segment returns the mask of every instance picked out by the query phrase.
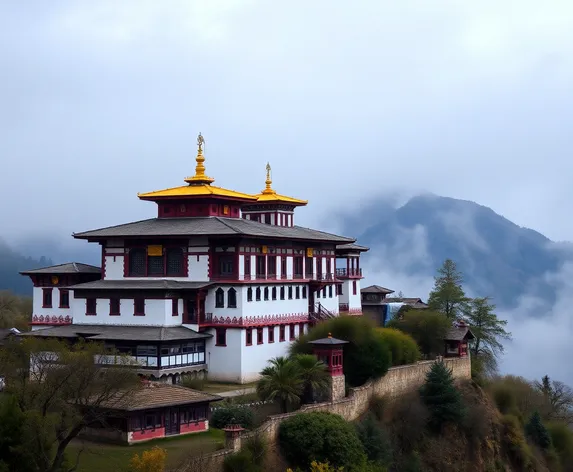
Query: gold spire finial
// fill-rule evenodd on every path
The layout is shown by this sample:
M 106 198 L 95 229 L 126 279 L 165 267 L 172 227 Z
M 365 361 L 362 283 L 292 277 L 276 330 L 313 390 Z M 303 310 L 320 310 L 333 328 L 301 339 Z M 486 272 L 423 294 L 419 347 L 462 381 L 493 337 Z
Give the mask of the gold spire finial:
M 191 184 L 210 184 L 216 180 L 212 178 L 205 175 L 205 168 L 204 164 L 205 158 L 203 155 L 203 148 L 205 141 L 201 133 L 198 134 L 197 140 L 198 150 L 196 158 L 197 163 L 194 176 L 186 178 L 185 181 Z
M 265 182 L 266 186 L 264 190 L 261 192 L 264 194 L 272 194 L 277 193 L 272 189 L 271 184 L 272 184 L 271 173 L 271 168 L 270 163 L 267 162 L 266 169 L 266 178 Z
M 328 336 L 328 338 L 332 338 L 332 335 L 329 331 Z

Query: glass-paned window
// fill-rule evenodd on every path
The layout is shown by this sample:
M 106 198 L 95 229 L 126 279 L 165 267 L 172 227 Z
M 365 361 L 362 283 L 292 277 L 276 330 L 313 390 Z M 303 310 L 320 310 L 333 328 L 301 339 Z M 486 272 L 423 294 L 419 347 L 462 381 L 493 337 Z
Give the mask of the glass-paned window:
M 251 273 L 251 258 L 250 254 L 246 254 L 245 256 L 244 254 L 244 274 L 246 279 L 250 279 Z
M 184 254 L 182 248 L 168 248 L 166 252 L 166 276 L 182 276 L 184 271 Z
M 266 256 L 265 256 L 259 255 L 261 256 L 256 256 L 256 278 L 258 279 L 262 279 L 266 278 Z
M 306 286 L 303 286 L 302 289 L 302 298 L 305 299 L 307 298 L 307 290 Z
M 287 278 L 287 257 L 285 256 L 281 256 L 281 277 L 282 279 Z
M 148 256 L 147 264 L 148 262 L 147 275 L 150 276 L 160 276 L 164 275 L 164 260 L 163 256 Z
M 220 256 L 219 261 L 220 276 L 230 277 L 234 275 L 234 261 L 233 256 L 229 255 Z
M 270 326 L 269 328 L 268 326 L 268 341 L 269 343 L 273 343 L 274 341 L 274 326 Z
M 259 287 L 257 287 L 255 293 L 256 291 L 255 297 L 256 301 L 260 301 L 261 299 L 261 288 Z
M 296 256 L 293 263 L 294 265 L 294 277 L 297 278 L 302 278 L 303 276 L 303 258 L 298 256 Z
M 227 293 L 227 304 L 228 308 L 236 308 L 237 306 L 237 293 L 235 289 L 234 288 L 230 288 Z
M 329 285 L 328 290 L 329 294 L 329 298 L 332 298 L 333 296 L 333 290 L 332 285 Z
M 295 338 L 295 326 L 297 325 L 289 325 L 289 334 L 290 340 L 294 340 Z
M 277 289 L 276 287 L 272 287 L 272 300 L 276 300 L 277 298 Z
M 269 278 L 275 278 L 276 276 L 277 261 L 277 257 L 273 254 L 269 255 L 267 261 L 268 267 L 267 269 Z
M 253 291 L 251 287 L 248 287 L 247 292 L 247 301 L 249 301 L 249 302 L 253 300 Z
M 134 301 L 134 314 L 137 315 L 144 315 L 145 313 L 145 300 L 142 298 L 136 298 Z
M 226 328 L 217 328 L 216 331 L 216 345 L 219 346 L 226 346 Z
M 286 287 L 282 286 L 280 288 L 280 299 L 283 300 L 285 299 L 285 288 Z
M 129 255 L 129 276 L 146 276 L 146 261 L 147 257 L 145 248 L 135 248 L 130 250 Z
M 264 295 L 263 297 L 265 301 L 268 300 L 269 300 L 269 289 L 270 288 L 266 287 L 264 289 Z
M 296 286 L 295 291 L 295 298 L 298 299 L 300 298 L 300 287 L 298 286 Z
M 111 298 L 110 301 L 110 315 L 120 315 L 120 299 L 116 298 Z
M 69 308 L 69 291 L 66 289 L 60 289 L 59 292 L 60 297 L 60 301 L 59 304 L 60 308 Z
M 294 287 L 290 286 L 288 288 L 288 298 L 291 299 L 293 298 L 293 288 Z
M 136 348 L 136 355 L 139 356 L 157 356 L 157 347 L 152 345 L 138 345 Z
M 95 298 L 89 298 L 87 299 L 86 300 L 86 315 L 96 315 L 96 310 L 97 302 Z
M 52 288 L 43 289 L 43 307 L 46 308 L 52 308 Z
M 263 344 L 264 340 L 263 339 L 263 328 L 257 328 L 257 344 Z
M 252 328 L 247 328 L 246 331 L 246 345 L 248 346 L 252 345 Z
M 285 341 L 285 327 L 286 326 L 282 325 L 280 326 L 279 327 L 279 342 L 281 342 Z
M 218 308 L 224 308 L 224 291 L 222 288 L 218 288 L 215 293 L 215 307 Z

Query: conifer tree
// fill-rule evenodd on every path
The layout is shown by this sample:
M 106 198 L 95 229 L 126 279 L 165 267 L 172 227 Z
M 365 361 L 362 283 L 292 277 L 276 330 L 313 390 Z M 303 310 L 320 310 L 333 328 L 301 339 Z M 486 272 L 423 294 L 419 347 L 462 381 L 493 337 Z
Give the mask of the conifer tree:
M 531 438 L 533 442 L 543 449 L 547 449 L 551 444 L 551 438 L 546 428 L 543 424 L 540 415 L 536 410 L 531 416 L 528 422 L 525 427 L 525 431 L 527 436 Z
M 455 319 L 461 315 L 463 309 L 470 299 L 466 297 L 465 293 L 462 286 L 463 280 L 463 276 L 457 269 L 455 262 L 450 259 L 446 259 L 441 268 L 438 269 L 438 274 L 435 278 L 435 283 L 434 288 L 430 293 L 428 301 L 430 308 L 441 312 L 451 319 Z
M 460 393 L 455 386 L 451 370 L 446 367 L 443 362 L 436 361 L 432 366 L 426 377 L 425 383 L 420 389 L 420 395 L 423 402 L 428 409 L 430 414 L 429 423 L 430 428 L 439 432 L 445 423 L 451 422 L 459 424 L 465 415 L 465 410 Z

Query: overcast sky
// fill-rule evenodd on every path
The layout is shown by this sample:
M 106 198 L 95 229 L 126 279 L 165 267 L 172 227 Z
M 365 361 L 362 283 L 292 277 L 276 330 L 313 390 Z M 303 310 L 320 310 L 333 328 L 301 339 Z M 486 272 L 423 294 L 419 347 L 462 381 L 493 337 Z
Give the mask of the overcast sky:
M 200 130 L 206 138 L 207 173 L 221 186 L 254 193 L 264 186 L 265 163 L 270 160 L 276 190 L 311 201 L 308 208 L 300 212 L 299 222 L 307 225 L 341 205 L 351 209 L 382 192 L 427 192 L 473 200 L 491 207 L 517 223 L 537 229 L 555 240 L 573 239 L 569 215 L 573 212 L 573 162 L 571 158 L 573 111 L 573 3 L 566 1 L 360 1 L 166 0 L 28 1 L 0 1 L 0 155 L 2 159 L 0 197 L 4 236 L 50 231 L 62 234 L 149 217 L 155 213 L 154 204 L 139 202 L 135 194 L 181 184 L 184 177 L 193 173 L 196 135 Z

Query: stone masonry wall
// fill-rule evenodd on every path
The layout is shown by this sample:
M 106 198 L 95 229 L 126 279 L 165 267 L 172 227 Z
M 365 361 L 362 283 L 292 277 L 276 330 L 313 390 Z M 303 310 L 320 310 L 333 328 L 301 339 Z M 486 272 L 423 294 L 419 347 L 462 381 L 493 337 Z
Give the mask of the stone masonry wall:
M 272 446 L 277 442 L 279 426 L 281 422 L 297 414 L 321 411 L 325 411 L 342 416 L 346 421 L 353 421 L 357 419 L 367 411 L 372 397 L 381 396 L 395 397 L 419 387 L 423 384 L 427 373 L 435 361 L 424 361 L 414 364 L 390 368 L 385 376 L 377 380 L 366 384 L 360 387 L 350 389 L 348 396 L 340 400 L 329 402 L 309 405 L 305 405 L 295 412 L 272 416 L 256 430 L 243 433 L 240 441 L 244 441 L 254 434 L 261 434 Z M 451 369 L 454 379 L 458 381 L 471 379 L 471 366 L 469 357 L 464 358 L 448 358 L 443 360 L 447 367 Z M 202 470 L 206 472 L 221 472 L 222 464 L 226 456 L 233 451 L 225 449 L 205 458 L 209 464 L 205 463 Z

